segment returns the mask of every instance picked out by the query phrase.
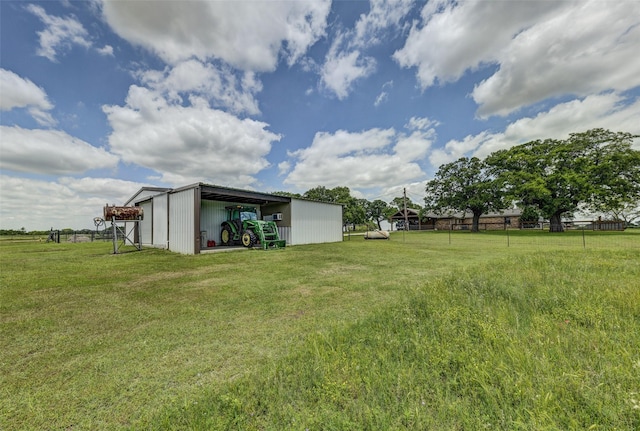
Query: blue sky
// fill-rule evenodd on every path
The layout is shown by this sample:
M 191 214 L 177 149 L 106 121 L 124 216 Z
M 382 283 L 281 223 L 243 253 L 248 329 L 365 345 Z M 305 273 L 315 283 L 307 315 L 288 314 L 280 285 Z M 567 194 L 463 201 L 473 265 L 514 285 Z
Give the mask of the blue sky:
M 411 199 L 421 204 L 425 185 L 441 165 L 464 156 L 485 156 L 494 151 L 539 138 L 558 138 L 597 127 L 640 134 L 640 1 L 528 1 L 267 1 L 137 1 L 1 1 L 0 6 L 0 229 L 90 228 L 106 203 L 122 204 L 142 186 L 177 187 L 197 182 L 264 191 L 302 192 L 317 186 L 348 186 L 358 198 L 393 200 L 406 188 Z

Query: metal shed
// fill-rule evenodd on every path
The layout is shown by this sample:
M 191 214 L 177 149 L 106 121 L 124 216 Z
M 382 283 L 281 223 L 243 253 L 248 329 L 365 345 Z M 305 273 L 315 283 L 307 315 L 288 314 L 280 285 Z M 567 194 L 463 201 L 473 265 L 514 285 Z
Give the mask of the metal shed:
M 280 238 L 286 240 L 288 245 L 296 245 L 342 241 L 342 205 L 326 203 L 199 183 L 174 189 L 151 187 L 143 187 L 124 204 L 142 206 L 145 214 L 144 218 L 139 224 L 140 240 L 143 246 L 158 247 L 185 254 L 199 254 L 211 240 L 220 245 L 221 224 L 225 219 L 225 207 L 234 204 L 254 205 L 257 209 L 259 217 L 264 218 L 278 214 L 277 222 Z

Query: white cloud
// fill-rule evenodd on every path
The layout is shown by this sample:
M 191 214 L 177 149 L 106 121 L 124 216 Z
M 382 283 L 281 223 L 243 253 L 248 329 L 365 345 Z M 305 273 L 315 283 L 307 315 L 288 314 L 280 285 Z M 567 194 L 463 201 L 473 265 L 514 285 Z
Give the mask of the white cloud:
M 291 163 L 288 161 L 283 161 L 278 164 L 279 174 L 279 175 L 283 175 L 289 172 L 291 168 Z
M 403 19 L 411 9 L 415 3 L 411 0 L 370 0 L 370 11 L 366 14 L 362 14 L 354 26 L 354 35 L 351 44 L 358 47 L 367 47 L 379 44 L 384 31 L 390 28 L 397 29 L 401 27 Z
M 432 128 L 427 131 L 415 131 L 407 136 L 399 136 L 393 149 L 394 153 L 403 159 L 410 161 L 416 161 L 424 158 L 429 148 L 431 143 L 435 138 L 435 132 Z
M 330 7 L 330 1 L 296 2 L 244 2 L 204 1 L 190 2 L 188 8 L 178 1 L 146 2 L 103 1 L 102 8 L 106 20 L 116 33 L 133 44 L 142 46 L 155 53 L 168 63 L 173 64 L 195 57 L 203 61 L 214 58 L 219 59 L 238 69 L 259 72 L 274 71 L 281 55 L 289 65 L 298 61 L 310 46 L 323 36 Z
M 372 129 L 356 133 L 340 130 L 334 133 L 317 132 L 311 146 L 290 153 L 294 166 L 283 183 L 294 185 L 301 189 L 308 189 L 320 185 L 332 187 L 348 184 L 350 188 L 357 189 L 379 188 L 392 184 L 404 183 L 425 176 L 419 163 L 426 155 L 435 136 L 435 130 L 414 131 L 410 136 L 391 129 Z
M 109 45 L 106 45 L 102 48 L 98 48 L 97 50 L 99 54 L 106 56 L 114 56 L 113 51 L 113 47 Z
M 423 89 L 433 85 L 437 79 L 442 82 L 452 82 L 458 80 L 466 70 L 477 68 L 482 63 L 496 61 L 495 54 L 508 44 L 512 37 L 523 29 L 553 12 L 555 2 L 457 2 L 443 0 L 436 2 L 427 2 L 422 11 L 422 23 L 414 23 L 403 48 L 394 53 L 395 60 L 403 67 L 418 67 L 418 80 Z
M 377 107 L 388 100 L 388 93 L 387 89 L 389 89 L 393 87 L 393 82 L 392 80 L 383 84 L 381 93 L 378 96 L 374 102 L 374 106 Z
M 374 102 L 374 106 L 377 107 L 387 101 L 388 97 L 388 93 L 384 91 L 379 94 Z
M 430 129 L 439 125 L 439 122 L 425 117 L 411 117 L 408 123 L 404 127 L 410 130 L 426 130 Z
M 256 181 L 254 175 L 270 165 L 265 156 L 270 152 L 272 143 L 279 140 L 280 136 L 266 130 L 267 124 L 249 119 L 241 119 L 219 110 L 211 109 L 205 100 L 191 97 L 189 106 L 169 103 L 159 94 L 148 89 L 132 86 L 129 91 L 125 106 L 108 106 L 102 107 L 114 132 L 109 137 L 110 149 L 127 163 L 133 163 L 159 172 L 164 182 L 176 185 L 183 185 L 187 182 L 206 180 L 217 184 L 238 187 L 248 187 Z
M 8 70 L 0 69 L 0 93 L 2 96 L 0 99 L 0 111 L 9 111 L 15 108 L 28 108 L 29 112 L 40 125 L 52 125 L 56 122 L 48 111 L 53 110 L 53 105 L 49 100 L 44 90 L 28 79 L 23 78 Z
M 429 156 L 430 163 L 435 167 L 454 161 L 462 157 L 475 150 L 492 136 L 496 136 L 485 131 L 477 135 L 467 136 L 461 141 L 457 140 L 451 140 L 442 148 L 434 149 Z
M 62 131 L 37 129 L 31 130 L 18 127 L 0 126 L 1 150 L 0 167 L 7 170 L 37 174 L 69 175 L 82 173 L 93 169 L 114 168 L 118 162 L 118 157 L 100 148 L 95 147 Z
M 250 114 L 256 114 L 260 112 L 255 95 L 262 90 L 262 84 L 257 80 L 254 72 L 244 72 L 239 79 L 228 67 L 217 68 L 210 64 L 205 64 L 196 59 L 192 59 L 177 64 L 173 67 L 168 67 L 163 71 L 147 71 L 139 73 L 140 81 L 150 88 L 161 93 L 168 101 L 182 104 L 184 95 L 200 96 L 212 101 L 214 105 L 226 108 L 233 112 L 238 113 L 246 112 Z
M 551 97 L 569 94 L 583 96 L 595 92 L 630 89 L 640 84 L 640 58 L 636 53 L 640 40 L 640 3 L 635 1 L 603 2 L 597 0 L 578 2 L 456 2 L 443 0 L 438 2 L 428 2 L 422 10 L 422 22 L 414 24 L 403 48 L 393 55 L 401 67 L 417 67 L 417 78 L 423 90 L 435 84 L 458 81 L 465 72 L 489 65 L 499 65 L 497 72 L 474 88 L 473 98 L 480 106 L 478 114 L 484 116 L 510 113 L 520 108 Z
M 390 28 L 397 29 L 404 17 L 412 7 L 412 3 L 404 0 L 395 0 L 391 1 L 373 0 L 371 4 L 371 8 L 368 14 L 361 14 L 353 29 L 345 31 L 338 31 L 326 56 L 325 61 L 321 68 L 321 84 L 341 100 L 347 98 L 352 89 L 355 82 L 369 76 L 376 71 L 376 61 L 373 57 L 365 55 L 366 49 L 379 44 L 386 31 Z M 373 105 L 378 106 L 386 100 L 387 93 L 383 91 L 377 98 Z
M 67 177 L 60 178 L 56 181 L 46 181 L 0 175 L 0 218 L 2 229 L 19 229 L 23 227 L 28 231 L 33 230 L 41 230 L 70 228 L 77 229 L 94 229 L 93 218 L 102 215 L 102 209 L 106 203 L 121 205 L 145 184 L 127 181 L 104 178 L 82 178 L 78 179 Z M 29 204 L 25 206 L 25 196 L 29 196 Z
M 91 47 L 92 43 L 89 39 L 87 31 L 75 17 L 59 17 L 48 15 L 42 7 L 30 3 L 26 8 L 40 19 L 45 24 L 46 28 L 42 31 L 38 32 L 40 44 L 37 54 L 45 57 L 53 62 L 57 61 L 56 57 L 61 49 L 68 49 L 74 45 L 78 45 L 87 48 Z
M 80 199 L 101 199 L 100 204 L 111 204 L 122 205 L 135 193 L 143 186 L 154 186 L 149 183 L 142 183 L 112 178 L 103 178 L 85 177 L 81 178 L 65 177 L 59 177 L 57 182 L 73 191 Z
M 323 86 L 331 91 L 341 100 L 345 99 L 349 94 L 354 82 L 359 79 L 365 78 L 374 72 L 376 63 L 374 58 L 370 57 L 361 57 L 360 52 L 356 51 L 348 53 L 341 52 L 339 53 L 331 50 L 326 59 L 322 72 L 321 78 Z
M 476 86 L 472 94 L 473 98 L 480 106 L 478 112 L 480 116 L 508 114 L 521 107 L 552 97 L 568 94 L 583 96 L 607 90 L 623 91 L 640 85 L 640 2 L 629 2 L 622 1 L 613 3 L 587 2 L 580 7 L 563 10 L 553 17 L 527 29 L 516 36 L 500 55 L 500 69 L 489 78 Z M 571 31 L 566 30 L 571 22 Z
M 534 140 L 547 138 L 564 139 L 568 137 L 570 133 L 586 131 L 595 128 L 603 128 L 618 132 L 628 132 L 640 135 L 640 97 L 633 100 L 628 100 L 615 93 L 606 94 L 589 96 L 583 100 L 574 100 L 557 105 L 546 112 L 539 113 L 534 117 L 523 117 L 508 125 L 503 132 L 495 133 L 483 132 L 479 134 L 467 136 L 462 140 L 451 140 L 441 149 L 434 150 L 428 158 L 434 167 L 456 160 L 461 157 L 471 155 L 483 158 L 495 151 Z M 636 147 L 640 148 L 640 142 L 636 141 Z

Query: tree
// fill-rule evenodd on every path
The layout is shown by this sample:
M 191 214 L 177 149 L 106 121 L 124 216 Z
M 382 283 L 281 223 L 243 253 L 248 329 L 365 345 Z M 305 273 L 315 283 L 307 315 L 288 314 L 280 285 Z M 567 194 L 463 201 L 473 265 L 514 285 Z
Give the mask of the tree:
M 351 198 L 350 191 L 348 187 L 336 187 L 332 189 L 328 189 L 323 186 L 317 186 L 317 187 L 310 189 L 303 194 L 304 198 L 318 201 L 322 202 L 339 203 L 345 204 Z
M 482 214 L 492 210 L 504 209 L 504 204 L 499 186 L 493 178 L 484 162 L 475 157 L 471 158 L 462 157 L 457 161 L 441 166 L 433 179 L 426 184 L 425 210 L 441 214 L 454 211 L 471 211 L 473 215 L 472 231 L 476 233 L 479 229 L 479 219 Z
M 351 198 L 348 204 L 344 208 L 344 217 L 345 221 L 355 224 L 362 224 L 366 222 L 366 208 L 369 202 L 365 199 L 361 199 Z
M 390 205 L 396 208 L 401 211 L 404 210 L 405 198 L 403 197 L 396 197 L 391 201 Z M 421 209 L 421 206 L 419 204 L 412 202 L 411 198 L 406 197 L 406 206 L 407 208 L 416 209 Z
M 374 221 L 377 225 L 378 229 L 381 230 L 380 222 L 388 218 L 389 214 L 389 205 L 385 202 L 381 200 L 377 199 L 372 202 L 369 202 L 366 208 L 366 214 L 368 219 Z
M 594 129 L 586 132 L 571 134 L 567 140 L 536 140 L 491 154 L 486 161 L 492 168 L 493 173 L 497 175 L 507 195 L 523 205 L 537 206 L 543 217 L 550 219 L 552 232 L 563 232 L 562 215 L 571 214 L 582 207 L 604 211 L 634 200 L 640 195 L 640 152 L 632 149 L 631 145 L 637 136 L 620 132 L 616 133 L 601 129 Z
M 302 195 L 298 193 L 294 193 L 285 191 L 275 191 L 277 192 L 273 192 L 272 194 L 280 196 L 296 198 L 301 198 L 302 196 Z
M 608 216 L 615 220 L 619 220 L 624 221 L 626 226 L 632 225 L 636 220 L 640 220 L 640 199 L 639 201 L 626 203 L 619 206 L 615 208 L 610 209 L 605 212 Z
M 520 221 L 521 227 L 536 227 L 538 224 L 540 215 L 539 211 L 536 207 L 530 206 L 525 206 L 522 210 L 520 217 Z

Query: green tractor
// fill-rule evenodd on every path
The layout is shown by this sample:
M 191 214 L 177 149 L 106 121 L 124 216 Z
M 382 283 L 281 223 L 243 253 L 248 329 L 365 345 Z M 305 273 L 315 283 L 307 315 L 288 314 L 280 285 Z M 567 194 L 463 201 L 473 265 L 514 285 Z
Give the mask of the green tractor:
M 226 246 L 241 244 L 246 247 L 251 248 L 259 244 L 264 249 L 285 247 L 286 241 L 280 240 L 276 223 L 272 221 L 266 221 L 258 220 L 255 207 L 233 206 L 225 207 L 227 221 L 222 223 L 221 240 L 221 244 Z

